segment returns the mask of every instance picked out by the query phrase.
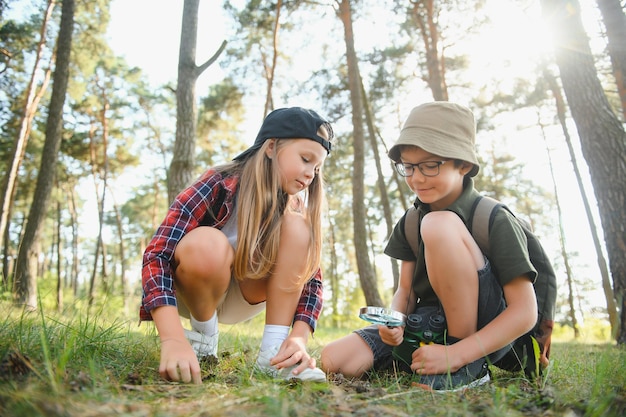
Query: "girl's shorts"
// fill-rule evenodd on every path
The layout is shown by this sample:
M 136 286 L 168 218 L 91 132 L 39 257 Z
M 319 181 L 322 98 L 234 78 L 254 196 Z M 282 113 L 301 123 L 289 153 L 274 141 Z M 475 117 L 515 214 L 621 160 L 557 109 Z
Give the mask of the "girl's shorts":
M 234 324 L 242 322 L 252 318 L 265 310 L 266 302 L 262 302 L 257 304 L 251 304 L 246 301 L 242 294 L 237 280 L 232 276 L 227 290 L 223 295 L 217 307 L 218 322 L 226 324 Z M 179 315 L 189 319 L 190 314 L 185 304 L 179 298 L 178 305 Z
M 503 311 L 506 307 L 502 288 L 492 271 L 489 261 L 485 258 L 485 265 L 482 269 L 478 271 L 479 284 L 478 305 L 478 315 L 477 326 L 479 330 L 484 327 Z M 393 364 L 392 350 L 393 346 L 388 345 L 381 341 L 378 329 L 378 325 L 372 325 L 355 331 L 368 345 L 373 352 L 374 360 L 373 370 L 380 370 L 392 368 Z M 505 354 L 511 348 L 508 346 L 488 356 L 493 363 Z

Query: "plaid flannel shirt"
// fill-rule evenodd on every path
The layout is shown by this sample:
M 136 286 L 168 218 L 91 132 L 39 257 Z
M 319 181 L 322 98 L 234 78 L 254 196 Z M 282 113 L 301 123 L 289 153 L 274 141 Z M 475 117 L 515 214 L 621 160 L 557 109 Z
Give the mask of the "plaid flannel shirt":
M 142 303 L 140 309 L 140 321 L 153 320 L 149 311 L 161 306 L 178 306 L 174 286 L 172 264 L 177 244 L 187 232 L 199 226 L 209 226 L 221 229 L 232 215 L 234 203 L 238 189 L 239 176 L 224 176 L 210 168 L 193 184 L 178 195 L 172 204 L 163 222 L 156 231 L 143 255 L 142 276 Z M 319 269 L 305 284 L 293 320 L 306 322 L 314 331 L 322 306 L 323 287 L 321 270 Z

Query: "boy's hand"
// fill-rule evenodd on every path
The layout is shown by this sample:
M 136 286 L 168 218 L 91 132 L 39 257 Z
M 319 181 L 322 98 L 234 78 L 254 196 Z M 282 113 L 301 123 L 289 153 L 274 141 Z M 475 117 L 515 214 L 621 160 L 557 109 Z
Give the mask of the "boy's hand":
M 396 346 L 400 345 L 403 339 L 404 331 L 404 327 L 398 326 L 394 327 L 390 327 L 382 325 L 379 325 L 378 327 L 381 338 L 384 343 L 391 346 Z
M 202 383 L 199 363 L 195 353 L 186 339 L 171 338 L 161 341 L 161 357 L 159 369 L 159 374 L 165 379 L 169 381 L 181 381 L 186 383 L 191 382 L 198 384 Z
M 458 355 L 454 355 L 448 350 L 452 347 L 438 344 L 423 345 L 412 353 L 412 361 L 411 368 L 415 373 L 427 375 L 438 374 L 443 374 L 449 372 L 456 372 L 463 364 L 452 363 L 458 358 Z

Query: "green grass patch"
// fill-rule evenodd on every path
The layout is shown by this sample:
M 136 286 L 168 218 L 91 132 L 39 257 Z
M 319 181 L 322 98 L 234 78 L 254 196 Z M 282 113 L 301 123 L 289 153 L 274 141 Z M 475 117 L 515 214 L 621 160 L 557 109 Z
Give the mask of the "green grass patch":
M 371 416 L 623 416 L 626 412 L 626 349 L 610 343 L 553 342 L 552 364 L 540 382 L 530 382 L 521 375 L 492 369 L 492 383 L 466 392 L 435 394 L 414 388 L 409 374 L 378 373 L 367 380 L 354 380 L 332 375 L 327 383 L 306 383 L 274 380 L 252 372 L 262 332 L 262 317 L 234 326 L 221 326 L 219 360 L 202 363 L 203 385 L 172 383 L 163 380 L 158 376 L 159 352 L 158 338 L 150 322 L 138 326 L 136 320 L 117 319 L 104 308 L 90 312 L 84 307 L 72 308 L 56 314 L 24 313 L 7 303 L 0 304 L 0 415 L 5 416 L 345 416 L 359 415 Z M 318 357 L 323 344 L 350 332 L 346 329 L 332 329 L 321 326 L 309 343 L 309 352 Z

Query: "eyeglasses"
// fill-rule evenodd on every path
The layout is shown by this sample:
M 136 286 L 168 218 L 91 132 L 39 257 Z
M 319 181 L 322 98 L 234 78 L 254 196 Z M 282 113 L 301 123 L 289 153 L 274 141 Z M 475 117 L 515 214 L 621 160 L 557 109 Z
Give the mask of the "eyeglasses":
M 403 177 L 411 177 L 414 172 L 416 166 L 421 174 L 427 177 L 433 177 L 437 176 L 440 172 L 440 166 L 448 161 L 424 161 L 416 164 L 399 162 L 394 163 L 395 168 L 399 175 Z

